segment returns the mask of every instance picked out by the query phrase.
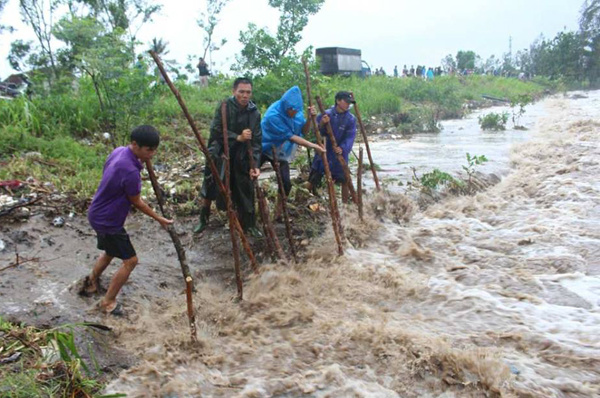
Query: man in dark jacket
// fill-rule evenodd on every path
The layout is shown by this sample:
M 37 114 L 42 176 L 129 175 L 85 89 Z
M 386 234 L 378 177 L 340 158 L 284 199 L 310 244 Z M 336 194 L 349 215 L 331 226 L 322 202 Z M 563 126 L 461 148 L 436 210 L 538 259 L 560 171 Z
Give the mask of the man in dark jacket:
M 254 193 L 252 179 L 256 179 L 261 174 L 258 166 L 260 161 L 262 137 L 261 128 L 261 116 L 255 104 L 250 100 L 252 96 L 252 84 L 250 80 L 245 78 L 239 78 L 234 81 L 233 88 L 233 95 L 226 100 L 228 139 L 230 155 L 230 187 L 232 195 L 232 201 L 237 210 L 239 219 L 243 229 L 253 236 L 258 237 L 262 235 L 255 225 Z M 213 179 L 210 169 L 206 164 L 204 173 L 205 177 L 203 183 L 201 194 L 203 201 L 199 224 L 195 227 L 194 232 L 199 233 L 205 229 L 209 220 L 211 201 L 217 199 L 217 208 L 225 210 L 225 203 Z M 211 126 L 208 148 L 212 158 L 221 174 L 221 178 L 224 179 L 224 164 L 221 157 L 223 153 L 223 134 L 221 110 L 221 103 L 216 110 Z M 250 142 L 255 168 L 251 169 L 248 151 L 248 142 Z

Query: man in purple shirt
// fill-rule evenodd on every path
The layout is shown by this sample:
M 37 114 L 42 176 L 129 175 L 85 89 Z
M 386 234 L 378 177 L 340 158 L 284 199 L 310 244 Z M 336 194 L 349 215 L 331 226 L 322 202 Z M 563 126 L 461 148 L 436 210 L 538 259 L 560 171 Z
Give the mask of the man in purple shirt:
M 103 312 L 118 315 L 122 314 L 122 306 L 116 301 L 116 297 L 138 262 L 138 258 L 127 233 L 124 228 L 125 220 L 132 205 L 145 214 L 151 217 L 165 227 L 174 222 L 156 214 L 140 197 L 141 187 L 141 178 L 140 173 L 146 160 L 150 160 L 156 152 L 160 140 L 159 133 L 154 127 L 147 125 L 142 125 L 135 128 L 130 135 L 131 143 L 125 147 L 118 147 L 109 155 L 104 166 L 102 179 L 94 196 L 88 212 L 88 219 L 92 227 L 97 232 L 97 248 L 103 251 L 96 262 L 91 274 L 85 279 L 81 294 L 88 295 L 98 292 L 99 279 L 114 257 L 122 259 L 123 263 L 111 280 L 108 290 L 99 305 Z
M 352 149 L 356 134 L 356 118 L 349 111 L 351 104 L 355 102 L 350 92 L 345 91 L 341 91 L 336 94 L 335 99 L 336 104 L 317 117 L 321 134 L 326 139 L 327 159 L 333 180 L 342 185 L 342 201 L 347 202 L 349 198 L 349 193 L 342 166 L 337 159 L 336 154 L 341 154 L 347 165 L 349 154 Z M 309 178 L 309 189 L 314 192 L 315 188 L 319 187 L 324 173 L 324 165 L 320 156 L 315 156 L 313 161 Z M 326 124 L 330 123 L 337 145 L 336 151 L 334 154 L 334 148 L 326 133 Z

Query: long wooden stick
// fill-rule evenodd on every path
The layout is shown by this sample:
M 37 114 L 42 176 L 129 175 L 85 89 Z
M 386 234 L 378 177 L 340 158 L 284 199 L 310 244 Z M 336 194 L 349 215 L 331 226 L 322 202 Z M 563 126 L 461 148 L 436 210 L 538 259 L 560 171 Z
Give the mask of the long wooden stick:
M 294 243 L 293 238 L 287 205 L 287 195 L 286 195 L 277 155 L 277 151 L 274 145 L 272 147 L 273 165 L 277 178 L 279 195 L 279 199 L 281 203 L 286 229 L 286 234 L 289 242 L 290 248 L 294 262 L 298 262 L 296 249 Z
M 326 155 L 326 151 L 321 152 L 321 158 L 323 163 L 328 189 L 330 209 L 330 212 L 332 220 L 332 226 L 338 248 L 338 253 L 340 256 L 344 254 L 342 242 L 343 238 L 343 234 L 335 193 L 335 189 L 328 162 Z M 307 88 L 307 94 L 309 102 L 309 106 L 312 107 L 310 76 L 306 59 L 303 59 Z M 318 145 L 323 145 L 323 141 L 317 124 L 315 115 L 310 114 L 311 120 L 317 141 Z
M 231 198 L 230 183 L 230 154 L 228 140 L 227 117 L 227 104 L 222 101 L 221 108 L 222 129 L 223 135 L 223 160 L 225 163 L 225 198 L 227 206 L 227 211 L 229 219 L 229 229 L 232 245 L 232 252 L 234 259 L 234 266 L 238 297 L 241 301 L 243 298 L 243 286 L 241 274 L 239 250 L 235 227 L 235 216 Z
M 358 204 L 358 200 L 356 194 L 352 181 L 350 170 L 342 154 L 337 152 L 338 145 L 336 140 L 330 123 L 326 123 L 326 131 L 333 148 L 335 155 L 338 161 L 342 167 L 345 179 L 345 183 L 349 190 L 352 200 L 356 204 Z M 325 115 L 325 109 L 321 100 L 320 96 L 316 96 L 316 101 L 318 105 L 320 113 Z
M 359 150 L 357 177 L 358 202 L 358 207 L 359 219 L 363 222 L 363 212 L 362 189 L 362 178 L 363 156 L 363 150 L 362 145 Z
M 254 179 L 254 184 L 257 195 L 257 199 L 259 204 L 259 209 L 265 232 L 265 237 L 267 237 L 267 242 L 272 246 L 271 249 L 281 260 L 288 260 L 283 250 L 276 234 L 269 215 L 268 204 L 263 191 L 259 184 L 258 179 Z M 247 147 L 250 164 L 251 169 L 257 168 L 254 162 L 252 146 L 248 140 L 247 143 Z
M 221 194 L 225 197 L 225 186 L 221 180 L 215 164 L 194 120 L 191 116 L 184 101 L 179 92 L 175 87 L 168 76 L 157 54 L 153 51 L 149 51 L 165 81 L 176 98 L 200 146 L 201 150 L 205 156 L 206 162 L 209 167 L 214 180 Z M 251 248 L 248 240 L 245 235 L 237 217 L 234 213 L 235 219 L 235 227 L 239 235 L 245 250 L 253 267 L 257 267 L 256 259 Z
M 195 319 L 195 312 L 193 304 L 192 292 L 194 291 L 193 279 L 190 272 L 187 262 L 185 250 L 177 234 L 173 225 L 168 225 L 167 230 L 175 247 L 178 258 L 186 285 L 186 294 L 187 312 L 190 325 L 191 338 L 193 342 L 197 342 L 197 335 Z M 154 171 L 153 166 L 150 160 L 146 160 L 145 162 L 151 182 L 161 213 L 164 217 L 168 218 L 164 206 L 164 199 L 155 174 Z
M 368 159 L 369 157 L 370 166 L 373 176 L 375 182 L 376 188 L 379 192 L 381 190 L 379 182 L 375 168 L 375 164 L 372 157 L 365 128 L 364 127 L 360 113 L 358 104 L 355 97 L 353 93 L 351 92 L 352 97 L 355 99 L 354 107 L 355 111 L 359 124 L 364 143 L 367 151 Z

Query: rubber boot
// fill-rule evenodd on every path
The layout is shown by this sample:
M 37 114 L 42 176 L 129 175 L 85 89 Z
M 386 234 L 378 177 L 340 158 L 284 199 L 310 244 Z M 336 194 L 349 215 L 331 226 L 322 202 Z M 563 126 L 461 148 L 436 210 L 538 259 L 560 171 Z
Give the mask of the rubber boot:
M 202 207 L 200 215 L 199 222 L 193 230 L 194 233 L 200 233 L 205 230 L 208 225 L 210 213 L 210 208 L 206 207 Z

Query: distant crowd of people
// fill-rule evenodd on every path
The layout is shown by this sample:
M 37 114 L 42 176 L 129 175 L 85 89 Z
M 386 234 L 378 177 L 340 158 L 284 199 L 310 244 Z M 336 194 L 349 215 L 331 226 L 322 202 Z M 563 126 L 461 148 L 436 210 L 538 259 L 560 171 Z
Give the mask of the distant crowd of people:
M 476 74 L 510 77 L 515 77 L 521 80 L 527 80 L 532 77 L 527 73 L 516 71 L 512 72 L 508 71 L 504 71 L 499 68 L 491 69 L 484 71 L 481 70 L 477 71 L 473 69 L 454 69 L 444 70 L 441 66 L 433 67 L 428 67 L 420 65 L 415 66 L 413 65 L 409 68 L 405 64 L 400 72 L 398 66 L 394 66 L 392 77 L 396 78 L 403 77 L 415 77 L 427 80 L 433 80 L 435 77 L 445 75 L 457 75 L 466 76 Z M 382 66 L 375 69 L 373 75 L 378 76 L 388 76 Z
M 415 68 L 412 64 L 409 70 L 405 64 L 400 74 L 397 64 L 393 70 L 393 77 L 397 78 L 400 77 L 418 77 L 429 80 L 433 80 L 437 76 L 441 76 L 444 72 L 441 67 L 428 67 L 419 65 Z M 375 69 L 374 75 L 379 76 L 385 76 L 387 75 L 383 67 Z

